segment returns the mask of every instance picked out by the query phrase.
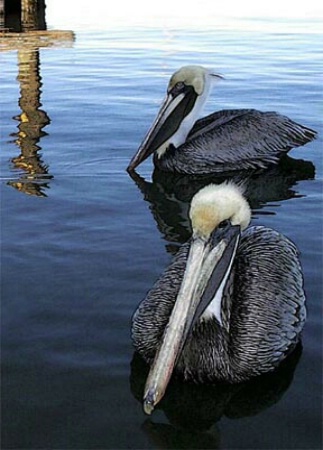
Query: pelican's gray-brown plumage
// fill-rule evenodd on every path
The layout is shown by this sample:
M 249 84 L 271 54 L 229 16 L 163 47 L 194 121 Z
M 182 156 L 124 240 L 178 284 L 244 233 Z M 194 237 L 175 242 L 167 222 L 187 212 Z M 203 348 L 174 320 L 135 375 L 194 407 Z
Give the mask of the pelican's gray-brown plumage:
M 155 166 L 164 171 L 191 174 L 203 174 L 254 168 L 265 168 L 274 163 L 278 162 L 281 157 L 294 147 L 302 146 L 314 139 L 316 135 L 315 131 L 275 112 L 263 112 L 253 109 L 222 110 L 211 114 L 204 118 L 196 120 L 207 99 L 212 83 L 221 77 L 200 66 L 185 66 L 174 73 L 169 82 L 166 97 L 150 130 L 128 166 L 128 170 L 132 170 L 153 153 Z
M 172 262 L 139 306 L 133 317 L 132 336 L 134 346 L 139 353 L 151 366 L 144 396 L 145 411 L 150 412 L 163 395 L 173 369 L 187 380 L 203 383 L 220 380 L 232 383 L 237 383 L 274 370 L 293 349 L 299 340 L 306 316 L 302 271 L 296 246 L 287 238 L 275 230 L 262 226 L 247 227 L 250 217 L 244 200 L 237 187 L 231 184 L 206 186 L 193 197 L 190 215 L 194 234 L 189 242 L 182 245 Z

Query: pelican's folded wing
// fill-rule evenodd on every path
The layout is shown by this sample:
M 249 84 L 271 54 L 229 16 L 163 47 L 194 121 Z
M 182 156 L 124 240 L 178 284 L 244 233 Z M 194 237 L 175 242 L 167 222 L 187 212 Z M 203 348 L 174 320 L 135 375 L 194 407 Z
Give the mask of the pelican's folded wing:
M 256 168 L 266 168 L 269 164 L 277 162 L 283 153 L 287 153 L 292 148 L 306 144 L 315 138 L 316 132 L 289 119 L 275 112 L 263 112 L 251 109 L 242 109 L 238 110 L 223 110 L 212 114 L 196 122 L 185 143 L 165 159 L 166 170 L 172 170 L 184 173 L 207 173 Z

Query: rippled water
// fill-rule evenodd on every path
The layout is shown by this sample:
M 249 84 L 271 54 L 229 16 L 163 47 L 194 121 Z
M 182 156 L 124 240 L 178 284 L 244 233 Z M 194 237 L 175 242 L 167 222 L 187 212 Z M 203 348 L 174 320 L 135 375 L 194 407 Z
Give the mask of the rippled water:
M 292 151 L 286 163 L 263 174 L 250 174 L 248 188 L 253 210 L 253 223 L 272 226 L 290 237 L 300 248 L 308 303 L 308 318 L 301 347 L 278 373 L 241 387 L 198 387 L 174 382 L 160 407 L 148 421 L 143 413 L 140 400 L 147 369 L 134 357 L 130 337 L 130 318 L 136 306 L 170 260 L 176 246 L 187 239 L 190 233 L 187 215 L 189 200 L 199 185 L 182 177 L 156 176 L 152 184 L 152 162 L 147 160 L 140 168 L 138 177 L 131 179 L 125 169 L 156 113 L 171 73 L 183 64 L 196 63 L 213 68 L 227 78 L 214 90 L 206 111 L 225 108 L 248 107 L 278 111 L 322 133 L 321 114 L 322 97 L 320 44 L 322 37 L 309 23 L 283 24 L 273 31 L 260 21 L 256 29 L 174 30 L 128 28 L 77 34 L 68 49 L 58 46 L 36 50 L 26 46 L 2 53 L 1 170 L 2 292 L 2 448 L 239 448 L 312 449 L 321 448 L 322 240 L 322 139 Z

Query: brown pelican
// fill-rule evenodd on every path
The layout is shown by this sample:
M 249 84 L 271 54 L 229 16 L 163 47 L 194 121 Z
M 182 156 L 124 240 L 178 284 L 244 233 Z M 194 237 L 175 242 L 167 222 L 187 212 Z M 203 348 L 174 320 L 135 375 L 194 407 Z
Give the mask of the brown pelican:
M 204 186 L 191 200 L 190 217 L 193 232 L 191 240 L 181 246 L 173 261 L 140 304 L 133 317 L 132 328 L 132 337 L 135 349 L 151 366 L 144 393 L 144 408 L 148 415 L 163 396 L 174 369 L 187 380 L 204 383 L 220 380 L 232 383 L 237 383 L 274 370 L 293 349 L 299 340 L 306 316 L 302 271 L 296 246 L 283 235 L 272 229 L 262 226 L 248 227 L 251 215 L 250 208 L 239 187 L 232 183 Z
M 306 144 L 315 138 L 316 132 L 289 119 L 275 112 L 263 112 L 252 109 L 222 110 L 196 121 L 207 99 L 212 83 L 222 77 L 200 66 L 185 66 L 174 73 L 169 82 L 166 97 L 151 128 L 128 166 L 127 171 L 133 170 L 150 155 L 154 153 L 154 163 L 156 167 L 164 171 L 191 174 L 201 174 L 255 168 L 265 168 L 278 161 L 280 157 L 292 148 Z

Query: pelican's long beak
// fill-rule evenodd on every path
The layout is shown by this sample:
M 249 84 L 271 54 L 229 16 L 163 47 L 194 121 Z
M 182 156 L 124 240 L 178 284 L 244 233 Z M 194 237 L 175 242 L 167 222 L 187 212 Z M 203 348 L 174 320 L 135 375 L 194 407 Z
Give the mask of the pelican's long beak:
M 158 149 L 166 149 L 170 143 L 171 139 L 180 127 L 184 119 L 193 109 L 198 95 L 196 93 L 192 86 L 187 86 L 183 83 L 179 90 L 178 87 L 174 88 L 168 92 L 165 98 L 154 122 L 148 132 L 136 153 L 130 162 L 127 168 L 128 171 L 132 171 L 149 156 Z
M 214 297 L 216 293 L 226 280 L 232 266 L 239 240 L 240 232 L 240 226 L 232 226 L 229 222 L 225 228 L 217 229 L 208 240 L 200 237 L 193 237 L 181 286 L 169 321 L 165 329 L 161 344 L 157 352 L 149 373 L 144 392 L 144 411 L 150 415 L 156 404 L 160 401 L 164 394 L 174 368 L 184 346 L 188 334 Z

